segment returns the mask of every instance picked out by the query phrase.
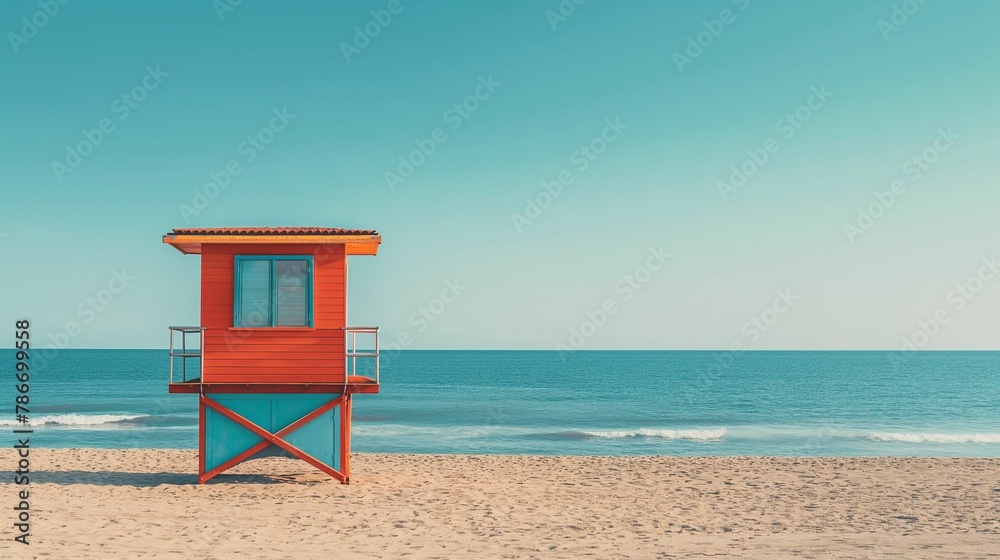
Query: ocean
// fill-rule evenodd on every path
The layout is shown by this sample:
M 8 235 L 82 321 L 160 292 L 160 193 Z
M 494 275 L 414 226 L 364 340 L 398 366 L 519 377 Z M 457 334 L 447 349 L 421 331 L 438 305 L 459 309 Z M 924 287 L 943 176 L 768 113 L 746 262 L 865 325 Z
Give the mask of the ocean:
M 554 351 L 402 351 L 383 359 L 381 394 L 355 396 L 353 450 L 362 452 L 581 455 L 953 456 L 1000 457 L 1000 352 L 920 352 L 901 359 L 892 352 L 817 352 L 579 351 L 563 355 Z M 168 356 L 164 350 L 63 350 L 32 376 L 29 408 L 33 426 L 32 447 L 197 448 L 197 397 L 167 394 Z M 0 386 L 0 433 L 14 428 L 14 374 Z M 0 364 L 15 364 L 13 351 L 1 350 Z

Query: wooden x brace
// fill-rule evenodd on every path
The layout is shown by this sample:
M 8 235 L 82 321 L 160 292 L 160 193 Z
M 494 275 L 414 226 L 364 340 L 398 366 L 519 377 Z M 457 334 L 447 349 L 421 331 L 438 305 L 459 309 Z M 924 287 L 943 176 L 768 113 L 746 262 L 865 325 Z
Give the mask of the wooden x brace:
M 199 483 L 203 484 L 217 475 L 229 469 L 273 444 L 285 450 L 343 483 L 348 483 L 348 476 L 330 467 L 283 439 L 287 435 L 307 424 L 324 413 L 342 404 L 346 404 L 346 395 L 341 395 L 326 403 L 284 428 L 273 434 L 237 413 L 227 408 L 202 393 L 200 399 L 202 405 L 213 409 L 264 439 L 238 455 L 209 471 L 204 473 L 205 451 L 201 451 Z

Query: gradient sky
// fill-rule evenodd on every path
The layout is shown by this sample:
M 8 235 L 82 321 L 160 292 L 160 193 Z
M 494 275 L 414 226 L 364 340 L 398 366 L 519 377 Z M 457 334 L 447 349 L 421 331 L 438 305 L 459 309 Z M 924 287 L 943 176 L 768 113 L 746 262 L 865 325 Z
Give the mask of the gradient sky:
M 57 340 L 69 320 L 81 325 L 70 348 L 164 348 L 169 324 L 197 324 L 199 259 L 161 245 L 160 237 L 174 226 L 321 225 L 378 229 L 384 237 L 379 256 L 351 260 L 349 323 L 382 325 L 384 343 L 409 333 L 413 348 L 557 348 L 605 304 L 615 312 L 581 341 L 586 349 L 709 349 L 740 342 L 753 349 L 894 349 L 942 310 L 949 320 L 926 339 L 927 349 L 999 347 L 1000 278 L 972 283 L 973 299 L 950 292 L 979 273 L 982 258 L 999 254 L 1000 42 L 1000 2 L 929 2 L 904 18 L 888 1 L 806 2 L 789 1 L 619 2 L 589 0 L 561 19 L 558 1 L 462 2 L 404 1 L 386 25 L 371 23 L 390 1 L 246 1 L 221 15 L 211 0 L 69 2 L 49 19 L 34 0 L 6 0 L 0 6 L 6 42 L 0 50 L 0 124 L 4 133 L 0 172 L 0 325 L 30 317 L 36 339 Z M 390 189 L 385 174 L 439 127 L 445 138 L 406 181 Z M 843 229 L 896 181 L 908 189 L 852 243 Z M 717 184 L 772 138 L 775 150 L 743 186 L 723 200 Z M 181 209 L 232 159 L 242 170 L 204 209 L 186 219 Z M 521 232 L 511 219 L 563 172 L 574 181 Z M 72 171 L 59 177 L 52 167 L 106 118 L 115 127 Z M 294 117 L 251 162 L 241 144 L 285 107 Z M 99 314 L 80 311 L 122 269 L 135 279 Z M 605 133 L 607 118 L 627 125 L 583 171 L 578 151 Z M 465 289 L 426 325 L 418 316 L 455 278 Z M 148 67 L 168 73 L 127 112 L 118 98 L 142 85 Z M 914 181 L 915 162 L 948 127 L 956 135 Z M 482 97 L 456 130 L 453 107 L 478 91 Z M 641 268 L 660 246 L 672 256 L 648 277 Z M 797 110 L 810 116 L 789 136 L 778 121 Z M 799 298 L 783 314 L 769 312 L 781 289 Z M 678 69 L 677 59 L 702 32 L 703 47 Z M 813 87 L 834 94 L 805 111 Z M 750 318 L 767 314 L 774 324 L 756 334 Z M 627 299 L 626 275 L 646 279 Z M 46 22 L 33 34 L 22 18 Z M 377 36 L 355 39 L 366 24 Z M 344 44 L 361 45 L 348 60 Z M 492 76 L 492 93 L 478 85 Z

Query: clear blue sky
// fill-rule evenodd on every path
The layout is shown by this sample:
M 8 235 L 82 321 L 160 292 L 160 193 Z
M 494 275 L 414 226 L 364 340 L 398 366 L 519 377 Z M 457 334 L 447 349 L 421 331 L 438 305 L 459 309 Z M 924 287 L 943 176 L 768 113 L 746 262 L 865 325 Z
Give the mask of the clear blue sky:
M 407 332 L 414 348 L 553 348 L 572 345 L 571 328 L 583 328 L 581 348 L 722 349 L 737 341 L 750 348 L 897 348 L 924 322 L 943 310 L 948 321 L 926 338 L 927 348 L 997 348 L 1000 277 L 977 280 L 983 258 L 999 253 L 997 156 L 1000 140 L 999 3 L 987 1 L 908 3 L 894 14 L 893 1 L 803 2 L 792 1 L 616 2 L 589 0 L 562 17 L 556 0 L 529 2 L 247 1 L 226 12 L 210 0 L 69 2 L 49 17 L 35 0 L 7 0 L 0 7 L 5 43 L 0 50 L 3 149 L 0 153 L 0 324 L 30 316 L 36 337 L 58 336 L 70 320 L 81 326 L 68 343 L 74 348 L 164 347 L 167 325 L 198 322 L 198 260 L 160 244 L 170 227 L 230 225 L 323 225 L 379 229 L 384 238 L 380 256 L 354 258 L 350 278 L 350 323 L 381 325 L 386 343 Z M 185 205 L 233 160 L 241 170 L 207 206 L 185 216 Z M 122 269 L 134 279 L 98 314 L 86 306 Z M 400 182 L 388 176 L 415 147 L 415 139 L 435 149 Z M 443 306 L 433 302 L 453 278 L 463 286 L 457 299 Z M 721 185 L 741 165 L 754 172 L 735 191 Z M 895 181 L 902 194 L 882 213 L 874 191 L 890 191 Z M 567 183 L 553 201 L 542 187 L 561 176 Z M 91 151 L 84 131 L 109 129 Z M 540 214 L 525 213 L 526 198 L 549 204 Z M 867 223 L 857 210 L 874 204 L 880 216 Z M 86 155 L 77 160 L 66 150 L 82 143 Z M 970 297 L 951 291 L 971 281 Z M 790 307 L 775 291 L 791 290 Z M 601 326 L 587 328 L 588 312 Z

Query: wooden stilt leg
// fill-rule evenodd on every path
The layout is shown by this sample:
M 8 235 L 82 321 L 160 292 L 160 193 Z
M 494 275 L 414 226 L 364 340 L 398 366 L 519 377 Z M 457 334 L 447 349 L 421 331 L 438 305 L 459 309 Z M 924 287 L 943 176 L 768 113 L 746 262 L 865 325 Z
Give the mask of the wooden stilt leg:
M 352 410 L 351 395 L 347 394 L 342 404 L 341 409 L 341 470 L 344 476 L 343 484 L 349 484 L 350 470 L 350 446 L 351 422 Z
M 207 479 L 205 478 L 206 466 L 206 407 L 204 401 L 204 396 L 200 394 L 199 399 L 199 452 L 198 456 L 199 466 L 199 484 L 204 484 Z

